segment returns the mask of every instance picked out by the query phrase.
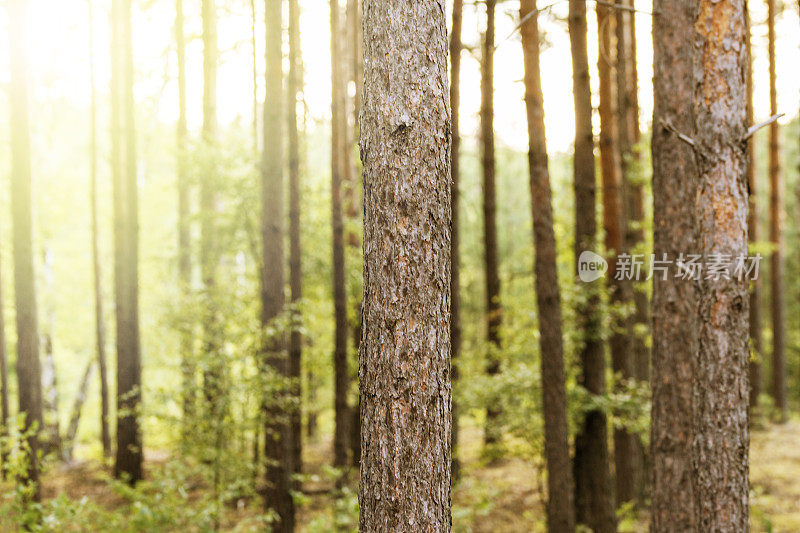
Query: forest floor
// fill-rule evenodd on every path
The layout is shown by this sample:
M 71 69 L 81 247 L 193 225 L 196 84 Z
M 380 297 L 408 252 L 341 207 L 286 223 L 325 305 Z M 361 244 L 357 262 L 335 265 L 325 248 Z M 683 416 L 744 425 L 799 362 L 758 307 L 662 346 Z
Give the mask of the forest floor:
M 475 533 L 532 532 L 544 531 L 543 481 L 538 469 L 528 461 L 516 458 L 497 460 L 487 464 L 481 457 L 481 433 L 479 428 L 467 426 L 462 431 L 463 474 L 454 491 L 453 502 L 454 531 Z M 792 533 L 800 531 L 800 420 L 795 419 L 784 425 L 766 425 L 754 428 L 751 434 L 751 525 L 754 532 Z M 298 530 L 317 532 L 354 530 L 356 497 L 354 490 L 346 489 L 333 496 L 330 472 L 323 466 L 330 461 L 329 442 L 316 442 L 306 447 L 306 474 L 298 517 Z M 100 465 L 89 461 L 55 468 L 43 479 L 43 495 L 46 501 L 62 494 L 75 501 L 85 498 L 97 506 L 112 511 L 123 507 L 126 501 L 108 488 L 107 473 Z M 248 524 L 255 529 L 255 506 L 250 505 L 229 513 L 222 530 L 249 531 Z M 620 531 L 638 532 L 647 530 L 647 516 L 643 514 L 620 517 Z M 166 457 L 148 454 L 148 467 L 151 472 L 165 463 Z M 356 475 L 352 472 L 349 478 L 351 488 L 355 486 Z

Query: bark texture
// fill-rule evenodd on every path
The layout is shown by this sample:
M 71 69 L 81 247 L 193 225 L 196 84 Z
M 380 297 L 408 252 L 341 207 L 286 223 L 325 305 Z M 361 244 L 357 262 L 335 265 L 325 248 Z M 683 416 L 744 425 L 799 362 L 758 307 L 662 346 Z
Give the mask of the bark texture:
M 770 265 L 771 301 L 771 314 L 773 334 L 772 355 L 772 394 L 779 422 L 785 422 L 787 418 L 785 335 L 785 304 L 783 276 L 784 276 L 783 219 L 785 186 L 782 173 L 780 155 L 780 133 L 778 121 L 774 121 L 769 126 L 769 141 L 770 227 L 769 237 L 773 247 Z M 776 9 L 775 0 L 767 0 L 768 16 L 767 20 L 768 38 L 770 116 L 778 113 L 775 45 L 775 23 Z
M 652 531 L 746 531 L 748 527 L 748 301 L 746 279 L 708 279 L 705 272 L 698 281 L 671 276 L 654 278 L 653 396 L 651 440 L 653 461 Z M 747 253 L 747 220 L 746 147 L 742 139 L 746 131 L 745 44 L 744 0 L 723 2 L 689 0 L 659 1 L 654 4 L 654 78 L 655 98 L 653 142 L 655 254 L 676 260 L 682 254 L 725 254 L 736 257 Z
M 142 437 L 139 424 L 139 412 L 141 401 L 141 371 L 138 300 L 138 199 L 134 97 L 133 88 L 134 75 L 132 41 L 132 0 L 112 0 L 112 168 L 115 248 L 114 252 L 117 346 L 117 445 L 114 475 L 119 478 L 124 477 L 132 484 L 142 478 Z
M 450 531 L 450 403 L 451 399 L 450 366 L 450 120 L 448 91 L 446 10 L 444 0 L 402 0 L 395 2 L 365 0 L 363 21 L 365 81 L 360 140 L 365 192 L 363 326 L 360 356 L 362 451 L 359 492 L 360 531 Z
M 570 0 L 568 21 L 572 56 L 574 106 L 575 109 L 574 186 L 576 203 L 575 246 L 576 274 L 578 257 L 582 251 L 596 249 L 596 187 L 591 95 L 587 48 L 586 4 L 584 0 Z M 606 416 L 602 410 L 594 409 L 587 412 L 576 437 L 574 463 L 576 521 L 590 527 L 597 533 L 615 531 L 614 497 L 610 474 Z M 577 310 L 583 343 L 580 353 L 581 374 L 578 382 L 592 395 L 605 394 L 605 361 L 600 333 L 599 295 L 595 286 L 587 284 L 582 287 L 587 295 Z
M 335 419 L 334 438 L 334 466 L 342 467 L 348 464 L 349 410 L 347 399 L 350 382 L 347 357 L 347 344 L 348 332 L 344 245 L 344 223 L 342 201 L 342 184 L 347 163 L 344 157 L 344 148 L 346 144 L 345 90 L 342 72 L 339 0 L 330 0 L 331 56 L 332 81 L 331 164 L 332 223 L 334 316 L 335 325 L 333 358 L 334 372 L 334 415 Z
M 520 9 L 521 33 L 524 62 L 524 80 L 529 142 L 528 154 L 535 257 L 534 267 L 540 337 L 542 398 L 545 433 L 545 454 L 548 477 L 547 523 L 549 532 L 558 533 L 575 531 L 573 484 L 569 452 L 569 433 L 567 420 L 560 291 L 558 282 L 556 245 L 553 224 L 552 200 L 546 143 L 540 65 L 538 14 L 535 0 L 521 0 Z
M 264 131 L 261 200 L 262 215 L 261 228 L 262 248 L 261 297 L 262 309 L 261 320 L 263 329 L 274 326 L 274 320 L 284 312 L 284 249 L 283 126 L 285 119 L 283 112 L 284 93 L 282 75 L 282 0 L 266 0 L 265 18 L 266 26 L 266 69 L 265 73 L 266 93 L 263 122 Z M 295 526 L 295 512 L 290 490 L 291 452 L 291 424 L 280 400 L 285 396 L 281 382 L 277 397 L 266 397 L 265 449 L 267 488 L 265 492 L 265 506 L 277 513 L 277 519 L 272 525 L 274 531 L 281 533 L 293 531 Z M 273 379 L 285 379 L 288 373 L 286 347 L 283 333 L 279 331 L 265 339 L 264 361 Z
M 451 298 L 450 302 L 451 374 L 454 389 L 458 380 L 458 361 L 461 349 L 462 328 L 461 323 L 459 226 L 459 205 L 460 193 L 459 189 L 460 171 L 459 158 L 461 141 L 459 128 L 462 31 L 463 0 L 454 0 L 450 41 L 450 75 L 451 133 L 451 279 L 450 286 Z M 458 479 L 460 468 L 458 452 L 459 428 L 459 413 L 458 404 L 454 397 L 451 408 L 451 444 L 452 464 L 451 473 L 453 480 Z
M 495 12 L 496 0 L 486 0 L 487 18 L 486 32 L 484 36 L 481 64 L 481 89 L 480 134 L 482 176 L 482 203 L 484 234 L 484 254 L 487 339 L 489 346 L 486 370 L 489 377 L 499 374 L 501 369 L 500 350 L 500 329 L 502 322 L 502 309 L 500 299 L 501 288 L 499 275 L 498 260 L 496 216 L 496 187 L 495 182 L 496 166 L 495 157 L 493 88 L 495 40 Z M 493 399 L 487 409 L 485 426 L 484 441 L 486 445 L 499 444 L 502 437 L 499 418 L 500 414 L 499 402 Z

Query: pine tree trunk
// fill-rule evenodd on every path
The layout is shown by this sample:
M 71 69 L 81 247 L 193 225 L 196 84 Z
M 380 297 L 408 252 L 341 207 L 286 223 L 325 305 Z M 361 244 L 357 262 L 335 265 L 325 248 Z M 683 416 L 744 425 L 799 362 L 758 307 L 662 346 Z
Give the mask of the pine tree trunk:
M 494 376 L 500 373 L 501 366 L 500 353 L 500 329 L 502 321 L 502 309 L 500 301 L 500 282 L 498 268 L 496 209 L 494 118 L 493 92 L 495 37 L 495 8 L 496 0 L 486 0 L 487 16 L 487 25 L 484 37 L 481 65 L 481 89 L 480 132 L 482 175 L 482 206 L 484 221 L 484 252 L 487 337 L 489 344 L 486 371 L 489 376 Z M 487 409 L 484 438 L 485 445 L 499 445 L 502 437 L 499 418 L 501 413 L 497 400 L 493 399 Z
M 273 321 L 284 312 L 284 244 L 283 171 L 283 103 L 285 96 L 282 85 L 282 0 L 266 0 L 265 18 L 266 28 L 266 97 L 263 122 L 264 129 L 263 144 L 261 205 L 262 209 L 262 272 L 261 295 L 262 309 L 261 322 L 263 328 L 274 327 Z M 294 531 L 295 519 L 290 480 L 292 447 L 291 424 L 280 400 L 285 396 L 281 382 L 277 397 L 265 397 L 266 408 L 265 449 L 267 488 L 265 492 L 265 506 L 277 513 L 277 520 L 272 525 L 274 531 L 281 533 Z M 279 331 L 265 339 L 265 362 L 276 377 L 285 378 L 289 372 L 284 335 Z
M 28 2 L 24 0 L 9 0 L 6 4 L 8 18 L 9 52 L 10 56 L 9 109 L 10 126 L 9 130 L 11 150 L 10 192 L 12 223 L 15 307 L 16 311 L 17 347 L 18 410 L 24 417 L 23 427 L 26 432 L 34 424 L 42 428 L 42 397 L 33 249 L 29 108 L 29 79 L 27 59 L 28 39 L 26 30 L 28 26 Z M 38 501 L 40 496 L 37 452 L 39 448 L 38 438 L 32 435 L 28 440 L 31 451 L 28 464 L 27 479 L 34 487 L 33 500 Z
M 104 458 L 111 457 L 111 438 L 109 428 L 109 396 L 107 376 L 106 343 L 106 334 L 102 292 L 102 272 L 100 260 L 99 242 L 98 197 L 97 189 L 98 175 L 97 161 L 97 99 L 94 75 L 94 31 L 93 14 L 91 0 L 87 0 L 89 26 L 88 30 L 89 38 L 90 81 L 91 99 L 90 136 L 90 200 L 92 244 L 93 287 L 94 293 L 95 317 L 95 338 L 100 380 L 101 417 L 100 421 L 101 441 Z
M 450 322 L 451 350 L 451 375 L 454 388 L 459 378 L 458 363 L 461 348 L 462 329 L 461 324 L 460 272 L 459 229 L 460 168 L 459 159 L 461 141 L 459 127 L 461 54 L 462 46 L 462 22 L 463 0 L 454 0 L 452 16 L 452 27 L 450 39 L 450 68 L 451 78 L 450 83 L 451 127 L 452 132 L 451 143 L 451 274 L 450 289 L 451 293 Z M 460 463 L 458 453 L 459 429 L 459 409 L 455 397 L 452 402 L 451 439 L 452 466 L 451 473 L 453 480 L 459 479 Z
M 666 279 L 654 275 L 653 395 L 651 440 L 653 460 L 652 531 L 748 531 L 748 279 L 736 277 L 715 279 L 703 272 L 698 280 L 676 278 L 673 266 Z M 710 0 L 660 0 L 654 4 L 654 129 L 652 145 L 654 169 L 655 257 L 676 261 L 682 254 L 701 254 L 707 262 L 715 253 L 737 257 L 747 255 L 747 220 L 746 144 L 741 140 L 746 132 L 745 41 L 744 0 L 717 2 Z
M 586 0 L 569 0 L 569 26 L 573 71 L 575 119 L 574 185 L 576 208 L 575 260 L 577 274 L 577 262 L 582 251 L 596 249 L 596 197 L 594 147 L 592 128 L 592 111 L 587 48 Z M 576 522 L 590 526 L 597 533 L 615 531 L 614 497 L 610 474 L 606 416 L 602 410 L 594 409 L 587 412 L 575 440 L 574 467 Z M 603 395 L 605 391 L 605 361 L 600 333 L 599 294 L 593 285 L 588 284 L 580 286 L 586 296 L 577 310 L 583 342 L 580 352 L 581 374 L 579 382 L 591 395 Z
M 772 394 L 779 422 L 785 422 L 787 418 L 785 340 L 785 309 L 783 276 L 784 272 L 783 247 L 783 220 L 785 184 L 783 180 L 780 157 L 780 136 L 779 125 L 776 121 L 769 125 L 769 171 L 770 193 L 770 241 L 773 246 L 770 265 L 771 299 L 771 312 L 773 335 L 772 358 Z M 775 40 L 775 23 L 776 9 L 775 0 L 767 0 L 768 14 L 767 24 L 768 32 L 769 82 L 770 92 L 770 115 L 778 114 L 776 75 Z
M 334 466 L 344 467 L 348 462 L 349 412 L 347 398 L 349 387 L 349 375 L 347 357 L 347 345 L 348 331 L 344 247 L 344 226 L 342 202 L 342 183 L 345 171 L 346 161 L 343 157 L 346 143 L 345 107 L 345 94 L 342 73 L 340 23 L 340 9 L 338 0 L 330 0 L 331 54 L 332 82 L 332 105 L 331 140 L 332 146 L 331 179 L 333 241 L 333 279 L 335 328 L 333 362 L 335 378 L 334 391 L 335 424 L 334 435 Z
M 750 297 L 750 328 L 751 348 L 755 355 L 750 361 L 749 371 L 750 387 L 750 407 L 757 407 L 759 397 L 761 393 L 761 363 L 763 359 L 763 348 L 761 318 L 761 284 L 760 279 L 756 279 L 751 282 Z M 748 235 L 750 243 L 756 243 L 759 237 L 757 201 L 757 185 L 755 167 L 755 141 L 752 136 L 747 142 L 748 161 L 747 166 L 747 179 L 749 190 Z M 748 4 L 746 0 L 744 11 L 746 27 L 745 36 L 746 58 L 746 124 L 754 124 L 753 93 L 753 61 L 751 49 L 751 28 Z
M 112 0 L 112 161 L 115 243 L 115 284 L 117 343 L 117 445 L 114 474 L 118 479 L 123 477 L 133 484 L 142 478 L 142 437 L 138 419 L 141 400 L 141 370 L 138 303 L 138 195 L 133 83 L 134 77 L 132 42 L 132 0 Z
M 293 472 L 302 472 L 302 398 L 300 386 L 301 377 L 302 335 L 300 330 L 302 326 L 302 316 L 298 308 L 302 295 L 302 274 L 300 230 L 300 160 L 297 112 L 298 97 L 302 92 L 299 73 L 302 67 L 300 40 L 299 11 L 297 0 L 288 0 L 289 20 L 289 69 L 287 79 L 288 162 L 289 178 L 289 232 L 290 250 L 289 257 L 292 315 L 289 351 L 289 374 L 292 380 L 292 393 L 297 404 L 291 415 L 292 437 L 292 454 Z
M 535 0 L 521 0 L 520 14 L 522 43 L 525 71 L 525 96 L 529 141 L 528 155 L 534 236 L 535 264 L 535 283 L 540 332 L 541 376 L 548 487 L 547 520 L 548 531 L 554 533 L 570 532 L 575 530 L 572 475 L 570 467 L 568 423 L 567 419 L 560 294 L 557 269 L 557 256 L 553 222 L 552 201 L 546 143 L 540 65 L 538 14 Z
M 363 327 L 360 358 L 362 435 L 362 457 L 359 489 L 360 531 L 450 531 L 450 347 L 449 330 L 450 294 L 450 121 L 448 95 L 446 18 L 444 0 L 404 0 L 394 2 L 364 1 L 365 84 L 360 137 L 365 186 Z

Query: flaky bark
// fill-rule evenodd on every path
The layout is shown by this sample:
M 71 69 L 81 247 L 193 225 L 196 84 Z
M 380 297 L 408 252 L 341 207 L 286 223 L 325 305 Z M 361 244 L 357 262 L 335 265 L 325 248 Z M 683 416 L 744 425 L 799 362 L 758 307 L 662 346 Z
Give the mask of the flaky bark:
M 335 323 L 333 360 L 334 372 L 334 465 L 339 467 L 347 465 L 349 428 L 349 411 L 347 397 L 350 382 L 347 358 L 347 340 L 348 334 L 344 246 L 344 225 L 342 201 L 342 184 L 347 163 L 343 156 L 346 143 L 345 91 L 342 73 L 339 0 L 330 0 L 331 56 L 332 81 L 331 166 L 333 272 L 334 319 Z
M 748 302 L 746 278 L 708 279 L 705 272 L 700 280 L 655 276 L 653 306 L 654 324 L 652 432 L 651 438 L 653 462 L 652 531 L 746 531 L 748 527 Z M 746 131 L 745 44 L 744 0 L 717 2 L 710 0 L 660 0 L 654 4 L 654 131 L 653 135 L 655 256 L 676 259 L 682 254 L 728 254 L 734 258 L 747 254 L 747 219 L 746 146 L 742 139 Z
M 771 304 L 771 312 L 773 336 L 772 355 L 772 394 L 778 415 L 778 421 L 783 422 L 787 421 L 785 338 L 785 309 L 783 277 L 784 273 L 783 214 L 784 209 L 783 196 L 785 191 L 780 158 L 780 134 L 779 125 L 776 120 L 769 125 L 769 176 L 770 190 L 769 237 L 773 247 L 770 264 Z M 770 115 L 778 114 L 777 95 L 775 45 L 775 21 L 776 11 L 775 0 L 767 0 L 768 14 L 767 18 L 769 71 Z
M 484 234 L 485 302 L 486 309 L 487 339 L 490 345 L 486 366 L 487 375 L 491 376 L 499 374 L 501 366 L 500 355 L 500 329 L 502 321 L 502 309 L 500 299 L 500 281 L 498 269 L 498 252 L 497 248 L 495 162 L 493 85 L 494 75 L 495 29 L 495 10 L 496 0 L 486 0 L 487 16 L 487 25 L 484 37 L 481 64 L 481 85 L 480 138 L 482 175 L 482 203 Z M 484 439 L 487 445 L 499 443 L 502 437 L 499 418 L 500 414 L 499 402 L 495 398 L 487 408 Z
M 569 31 L 572 57 L 574 105 L 575 109 L 574 186 L 576 206 L 575 243 L 576 274 L 578 258 L 583 250 L 595 250 L 597 233 L 594 146 L 592 130 L 592 111 L 587 48 L 586 4 L 584 0 L 569 0 Z M 615 520 L 609 462 L 606 415 L 599 409 L 592 409 L 586 414 L 575 440 L 574 470 L 576 519 L 578 523 L 586 524 L 599 533 L 615 531 Z M 605 361 L 600 333 L 599 294 L 594 286 L 584 284 L 583 288 L 588 294 L 577 310 L 583 343 L 580 353 L 581 371 L 579 382 L 592 396 L 605 394 Z
M 28 39 L 27 35 L 28 19 L 28 2 L 24 0 L 10 0 L 7 4 L 10 63 L 9 103 L 11 162 L 10 176 L 15 306 L 16 314 L 17 350 L 18 410 L 24 417 L 23 427 L 26 432 L 34 424 L 42 428 L 42 398 L 34 266 L 33 261 L 30 142 L 29 109 L 29 79 L 27 59 Z M 27 479 L 35 486 L 34 499 L 38 501 L 40 492 L 38 482 L 38 461 L 36 453 L 39 448 L 38 438 L 33 436 L 27 440 L 32 451 L 28 464 Z
M 261 226 L 262 254 L 261 289 L 261 324 L 264 329 L 274 326 L 273 321 L 283 313 L 285 300 L 284 287 L 283 129 L 285 118 L 283 111 L 284 94 L 282 76 L 282 0 L 266 0 L 265 18 L 266 30 L 266 68 L 265 72 L 266 98 L 264 107 L 261 200 L 262 215 Z M 265 506 L 277 513 L 277 519 L 272 525 L 274 531 L 281 533 L 294 531 L 295 513 L 290 490 L 291 426 L 279 400 L 284 396 L 281 382 L 278 397 L 266 397 L 265 449 L 267 488 L 265 492 Z M 265 339 L 264 362 L 271 372 L 272 377 L 286 378 L 288 371 L 286 348 L 283 332 L 276 332 Z
M 567 419 L 560 294 L 557 270 L 557 254 L 553 223 L 552 199 L 547 156 L 540 68 L 538 14 L 535 0 L 521 0 L 520 17 L 522 21 L 521 32 L 525 72 L 524 79 L 529 141 L 528 154 L 535 255 L 534 272 L 540 333 L 541 375 L 548 487 L 547 519 L 548 531 L 558 533 L 574 531 L 573 483 L 569 453 L 569 435 Z
M 297 112 L 298 95 L 302 92 L 299 72 L 302 67 L 300 42 L 299 11 L 297 0 L 288 0 L 289 22 L 289 69 L 287 77 L 288 170 L 289 174 L 289 237 L 290 299 L 292 306 L 292 314 L 289 350 L 289 375 L 293 381 L 292 392 L 297 405 L 291 414 L 292 442 L 292 463 L 293 472 L 302 472 L 302 430 L 301 423 L 302 413 L 300 384 L 301 376 L 302 338 L 301 330 L 302 318 L 298 308 L 302 295 L 302 274 L 300 228 L 300 157 Z
M 401 0 L 397 2 L 364 1 L 365 86 L 361 125 L 361 148 L 365 188 L 363 329 L 360 355 L 362 448 L 359 496 L 360 531 L 450 531 L 450 345 L 449 330 L 450 294 L 450 126 L 447 69 L 447 40 L 445 0 Z
M 454 388 L 458 378 L 458 361 L 461 349 L 462 328 L 461 323 L 459 228 L 459 189 L 460 171 L 459 158 L 461 141 L 459 128 L 460 82 L 462 39 L 462 22 L 463 0 L 454 0 L 452 16 L 452 26 L 450 40 L 450 71 L 451 75 L 449 92 L 451 108 L 451 261 L 450 303 L 451 375 Z M 459 426 L 459 410 L 455 397 L 452 402 L 451 441 L 452 467 L 450 473 L 455 481 L 459 477 L 460 463 L 458 454 Z
M 112 164 L 115 242 L 114 258 L 117 340 L 117 446 L 114 473 L 115 477 L 126 477 L 131 484 L 142 479 L 142 436 L 139 424 L 139 411 L 141 403 L 141 365 L 138 302 L 138 195 L 133 83 L 134 75 L 132 41 L 132 0 L 112 0 L 112 136 L 118 138 L 112 141 Z

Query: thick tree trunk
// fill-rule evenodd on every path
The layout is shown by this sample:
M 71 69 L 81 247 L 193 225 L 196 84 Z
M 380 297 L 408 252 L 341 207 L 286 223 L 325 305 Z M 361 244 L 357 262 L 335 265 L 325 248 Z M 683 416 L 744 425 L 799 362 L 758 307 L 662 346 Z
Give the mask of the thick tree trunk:
M 330 0 L 331 56 L 332 79 L 331 168 L 332 219 L 333 233 L 333 280 L 335 328 L 333 361 L 334 369 L 334 401 L 335 417 L 334 440 L 334 465 L 342 467 L 348 464 L 349 410 L 347 399 L 350 381 L 347 358 L 347 344 L 348 332 L 346 290 L 344 244 L 344 226 L 342 202 L 342 183 L 347 163 L 344 157 L 344 148 L 346 144 L 345 93 L 342 72 L 339 0 Z
M 652 531 L 746 531 L 748 527 L 748 281 L 736 275 L 715 277 L 705 271 L 695 280 L 673 275 L 654 277 L 653 394 L 651 441 L 653 458 Z M 746 147 L 742 139 L 746 131 L 745 44 L 744 0 L 717 2 L 710 0 L 660 0 L 654 4 L 654 130 L 652 143 L 654 170 L 655 255 L 675 262 L 684 254 L 701 254 L 707 262 L 717 254 L 735 259 L 747 255 L 747 219 Z
M 618 64 L 613 38 L 616 33 L 617 21 L 615 10 L 608 6 L 597 4 L 596 9 L 600 53 L 598 58 L 600 137 L 599 141 L 601 164 L 603 219 L 607 257 L 609 265 L 608 276 L 609 303 L 612 307 L 611 313 L 609 345 L 613 370 L 618 380 L 627 381 L 634 379 L 635 369 L 628 318 L 623 316 L 631 299 L 631 284 L 629 280 L 618 278 L 616 268 L 618 255 L 628 252 L 624 238 L 624 229 L 627 225 L 623 204 L 623 188 L 620 147 L 617 118 L 617 92 L 625 92 L 625 86 L 615 86 L 613 63 Z M 624 428 L 615 427 L 613 433 L 616 492 L 616 503 L 621 504 L 635 498 L 641 472 L 638 463 L 638 448 L 635 437 Z M 622 388 L 623 383 L 617 380 L 616 387 Z
M 292 444 L 292 462 L 293 472 L 302 472 L 302 398 L 300 385 L 301 379 L 302 338 L 302 316 L 298 308 L 302 295 L 302 274 L 300 228 L 300 157 L 297 115 L 298 95 L 302 95 L 299 72 L 302 68 L 300 40 L 299 11 L 297 0 L 288 0 L 289 20 L 289 69 L 287 79 L 288 162 L 289 180 L 289 236 L 290 246 L 289 259 L 292 314 L 289 350 L 289 375 L 293 381 L 292 392 L 297 407 L 291 412 Z
M 785 338 L 785 309 L 783 276 L 784 272 L 783 249 L 783 197 L 785 190 L 782 173 L 780 155 L 780 134 L 779 125 L 776 120 L 769 125 L 769 171 L 770 193 L 770 241 L 772 245 L 770 280 L 771 284 L 771 313 L 773 333 L 772 360 L 772 394 L 778 415 L 778 422 L 787 421 Z M 767 0 L 768 14 L 767 22 L 768 32 L 769 81 L 770 95 L 770 115 L 778 114 L 777 97 L 775 45 L 775 23 L 776 9 L 775 0 Z
M 109 396 L 107 376 L 106 343 L 106 334 L 102 292 L 102 271 L 100 262 L 99 245 L 98 196 L 97 190 L 98 174 L 97 161 L 97 99 L 94 75 L 94 31 L 93 14 L 91 0 L 87 0 L 89 26 L 88 30 L 89 38 L 90 81 L 91 99 L 90 134 L 90 200 L 92 244 L 93 287 L 94 291 L 95 317 L 95 339 L 100 379 L 101 416 L 100 420 L 101 440 L 103 451 L 103 456 L 107 458 L 111 456 L 111 438 L 109 428 Z
M 596 249 L 596 198 L 594 144 L 592 129 L 592 111 L 587 48 L 586 0 L 569 0 L 569 29 L 572 58 L 575 120 L 574 185 L 576 208 L 575 261 L 576 268 L 581 251 Z M 576 519 L 578 523 L 587 525 L 598 533 L 615 531 L 614 497 L 610 474 L 606 416 L 602 410 L 594 409 L 587 412 L 575 440 L 574 470 Z M 587 284 L 582 287 L 587 296 L 577 309 L 583 341 L 580 353 L 581 371 L 579 382 L 592 396 L 605 394 L 605 361 L 600 333 L 599 295 L 595 286 Z
M 266 28 L 266 97 L 263 122 L 264 131 L 263 146 L 261 201 L 262 212 L 261 231 L 262 243 L 261 318 L 262 328 L 273 327 L 273 321 L 284 312 L 284 244 L 283 171 L 283 102 L 285 98 L 282 85 L 282 0 L 266 0 L 265 18 Z M 265 493 L 265 506 L 277 513 L 277 520 L 272 525 L 274 531 L 281 533 L 294 531 L 295 519 L 290 480 L 292 447 L 291 424 L 279 400 L 284 396 L 282 382 L 277 397 L 266 397 L 265 453 L 268 488 Z M 265 339 L 264 362 L 275 378 L 284 378 L 289 374 L 284 335 L 278 332 Z
M 132 41 L 132 0 L 112 0 L 112 138 L 112 161 L 115 243 L 115 283 L 117 346 L 117 445 L 114 475 L 134 483 L 142 478 L 142 437 L 139 425 L 139 411 L 141 403 L 141 370 L 138 303 L 138 195 L 133 83 L 134 75 Z
M 461 141 L 459 128 L 460 84 L 462 37 L 462 22 L 463 0 L 454 0 L 452 16 L 452 26 L 450 40 L 450 69 L 451 77 L 450 84 L 451 124 L 452 135 L 451 140 L 451 280 L 450 284 L 451 298 L 450 314 L 451 358 L 451 375 L 454 388 L 459 377 L 458 362 L 461 349 L 462 326 L 461 321 L 459 227 L 460 171 L 459 158 Z M 451 471 L 452 480 L 457 480 L 460 472 L 460 464 L 458 452 L 459 430 L 459 418 L 460 411 L 454 397 L 452 402 L 451 441 L 452 466 Z
M 749 402 L 751 407 L 757 407 L 759 397 L 761 393 L 761 363 L 763 359 L 763 347 L 761 317 L 761 284 L 760 279 L 756 279 L 751 282 L 750 295 L 750 330 L 751 348 L 755 354 L 750 361 L 749 371 L 750 387 L 750 397 Z M 755 139 L 751 136 L 747 142 L 748 161 L 747 166 L 747 179 L 749 190 L 748 232 L 749 243 L 757 243 L 758 235 L 757 185 L 755 167 Z M 754 124 L 753 93 L 753 61 L 751 49 L 751 28 L 748 4 L 746 0 L 744 10 L 746 29 L 745 33 L 746 61 L 746 124 Z
M 501 369 L 500 348 L 500 329 L 502 322 L 502 309 L 500 299 L 500 282 L 498 268 L 496 213 L 495 159 L 493 85 L 494 73 L 493 62 L 495 47 L 495 8 L 496 0 L 486 0 L 487 16 L 487 25 L 484 37 L 481 65 L 481 88 L 480 133 L 482 176 L 482 206 L 484 222 L 484 253 L 487 338 L 489 345 L 486 370 L 489 377 L 499 374 Z M 498 402 L 494 398 L 488 407 L 485 425 L 484 441 L 486 445 L 498 445 L 502 437 L 499 418 L 501 413 Z
M 364 0 L 365 83 L 361 127 L 361 148 L 365 187 L 363 327 L 360 358 L 362 435 L 362 456 L 359 491 L 360 531 L 451 531 L 450 499 L 450 352 L 449 323 L 450 301 L 450 126 L 447 69 L 447 40 L 445 0 L 402 0 L 395 2 Z
M 535 0 L 521 0 L 520 17 L 522 21 L 521 33 L 525 72 L 524 79 L 529 141 L 528 153 L 534 236 L 535 263 L 534 267 L 540 335 L 542 397 L 545 432 L 545 454 L 547 465 L 548 492 L 547 517 L 548 531 L 553 533 L 574 532 L 573 482 L 569 454 L 569 434 L 567 418 L 560 293 L 558 281 L 556 244 L 554 235 L 552 201 L 546 144 L 540 65 L 538 14 Z
M 24 0 L 9 0 L 6 4 L 8 19 L 10 65 L 9 104 L 11 159 L 10 190 L 13 240 L 14 286 L 16 313 L 17 346 L 18 412 L 24 416 L 23 428 L 26 432 L 34 424 L 42 428 L 42 396 L 33 249 L 29 109 L 29 79 L 27 59 L 28 39 L 28 2 Z M 33 434 L 28 440 L 31 451 L 28 464 L 27 479 L 34 487 L 33 499 L 38 501 L 40 497 L 37 452 L 39 448 L 38 438 Z
M 178 240 L 178 264 L 179 282 L 183 298 L 188 302 L 191 292 L 191 283 L 192 267 L 191 262 L 190 179 L 187 167 L 187 143 L 188 139 L 186 85 L 186 46 L 184 28 L 183 0 L 176 0 L 176 14 L 175 29 L 178 76 L 178 95 L 179 115 L 176 127 L 177 162 Z M 193 357 L 192 323 L 186 323 L 181 326 L 180 339 L 180 348 L 182 379 L 182 404 L 184 424 L 184 431 L 188 431 L 195 414 L 195 365 Z

